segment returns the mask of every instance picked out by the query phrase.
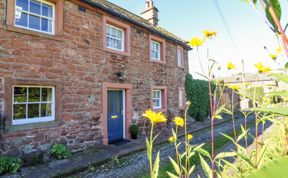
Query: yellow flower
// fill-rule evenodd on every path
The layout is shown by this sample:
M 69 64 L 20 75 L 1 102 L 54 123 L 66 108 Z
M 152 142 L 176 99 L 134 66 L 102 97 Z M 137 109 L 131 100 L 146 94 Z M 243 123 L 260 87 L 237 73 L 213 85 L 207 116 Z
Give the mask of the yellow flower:
M 230 70 L 237 68 L 236 67 L 232 62 L 228 62 L 227 65 L 227 69 Z
M 175 125 L 178 126 L 183 127 L 184 125 L 184 119 L 180 117 L 175 117 L 173 121 L 174 121 Z
M 270 69 L 272 68 L 264 66 L 260 61 L 259 63 L 257 63 L 254 65 L 257 69 L 259 73 L 266 73 L 272 70 Z
M 277 49 L 276 47 L 276 52 L 277 54 L 281 54 L 283 50 L 283 49 L 280 45 Z
M 197 45 L 197 47 L 202 45 L 205 41 L 205 39 L 201 39 L 197 37 L 192 38 L 189 42 L 189 45 L 193 47 L 196 47 Z
M 192 134 L 188 134 L 187 137 L 188 141 L 192 140 L 193 138 Z
M 236 85 L 229 85 L 228 87 L 235 91 L 238 91 L 240 88 L 240 86 L 235 84 Z
M 176 139 L 172 136 L 169 138 L 169 141 L 173 143 L 173 141 L 174 143 Z
M 270 55 L 269 53 L 269 57 L 273 60 L 275 60 L 279 57 L 276 55 L 271 53 Z
M 158 112 L 158 113 L 155 112 L 150 109 L 148 110 L 145 111 L 145 114 L 142 115 L 147 118 L 152 122 L 150 123 L 157 123 L 166 122 L 167 120 L 165 116 L 164 116 L 162 112 Z
M 217 32 L 205 30 L 204 29 L 203 34 L 204 34 L 206 38 L 212 38 L 212 37 L 217 35 Z

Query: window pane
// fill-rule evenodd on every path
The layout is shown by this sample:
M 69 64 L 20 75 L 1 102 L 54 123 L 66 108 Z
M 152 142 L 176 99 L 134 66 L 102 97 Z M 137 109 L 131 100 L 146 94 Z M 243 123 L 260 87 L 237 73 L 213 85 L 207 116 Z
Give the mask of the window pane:
M 14 103 L 21 102 L 26 102 L 27 100 L 27 88 L 25 87 L 14 87 Z
M 44 31 L 48 32 L 52 32 L 52 21 L 44 18 L 41 18 L 41 30 Z
M 48 117 L 52 116 L 52 104 L 50 103 L 46 104 L 41 104 L 41 117 Z
M 42 88 L 42 101 L 52 101 L 52 88 Z
M 29 88 L 28 95 L 28 102 L 40 102 L 40 88 L 31 88 L 33 87 Z
M 20 9 L 26 11 L 28 11 L 28 0 L 17 0 L 16 2 L 16 6 L 21 7 Z
M 14 120 L 21 119 L 25 119 L 26 117 L 26 104 L 14 104 L 13 109 L 13 118 Z
M 28 25 L 28 21 L 27 23 L 28 19 L 28 15 L 26 13 L 20 12 L 19 13 L 17 16 L 19 17 L 15 18 L 16 22 L 15 21 L 16 25 L 17 25 L 25 27 L 29 26 Z
M 38 2 L 31 0 L 30 3 L 30 12 L 40 15 L 42 14 L 40 14 L 41 10 L 41 6 L 40 2 Z
M 53 8 L 50 6 L 43 4 L 42 5 L 42 15 L 48 17 L 52 18 L 53 16 Z
M 39 118 L 39 110 L 40 104 L 28 104 L 28 118 Z
M 40 30 L 40 17 L 35 16 L 31 15 L 29 15 L 29 27 L 33 29 Z
M 153 99 L 153 107 L 159 108 L 160 106 L 160 100 L 158 99 Z

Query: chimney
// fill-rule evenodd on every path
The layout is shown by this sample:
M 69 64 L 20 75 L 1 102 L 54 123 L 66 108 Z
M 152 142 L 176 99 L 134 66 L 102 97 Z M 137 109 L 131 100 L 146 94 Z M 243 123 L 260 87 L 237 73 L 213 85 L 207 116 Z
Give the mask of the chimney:
M 142 17 L 148 21 L 155 26 L 159 25 L 158 24 L 159 19 L 158 18 L 158 9 L 155 7 L 154 6 L 153 0 L 146 0 L 146 6 L 144 12 L 141 13 L 141 17 Z

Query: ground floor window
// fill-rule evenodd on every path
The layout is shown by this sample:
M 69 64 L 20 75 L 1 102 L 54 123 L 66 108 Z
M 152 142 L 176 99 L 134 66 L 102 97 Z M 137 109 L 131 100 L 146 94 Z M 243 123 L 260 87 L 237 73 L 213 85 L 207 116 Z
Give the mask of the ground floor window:
M 161 90 L 153 90 L 153 109 L 161 109 L 162 107 L 162 97 Z
M 51 121 L 55 120 L 55 87 L 45 86 L 24 86 L 18 85 L 20 86 L 13 86 L 13 106 L 12 119 L 13 117 L 12 124 L 15 125 L 33 123 L 40 122 L 44 122 Z

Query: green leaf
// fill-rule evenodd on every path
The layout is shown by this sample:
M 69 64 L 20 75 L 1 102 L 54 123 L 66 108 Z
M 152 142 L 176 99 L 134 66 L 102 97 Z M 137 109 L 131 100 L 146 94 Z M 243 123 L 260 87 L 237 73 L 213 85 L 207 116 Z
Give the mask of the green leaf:
M 242 160 L 246 162 L 249 166 L 254 167 L 253 163 L 251 161 L 248 157 L 243 154 L 239 152 L 236 152 L 237 154 L 241 159 Z
M 179 177 L 169 172 L 167 172 L 168 176 L 171 178 L 179 178 Z
M 276 78 L 281 81 L 286 82 L 284 83 L 288 83 L 288 75 L 281 74 L 277 73 L 274 73 L 270 74 L 270 75 Z
M 176 173 L 177 173 L 180 177 L 181 171 L 177 163 L 170 157 L 169 156 L 170 162 L 171 162 Z
M 211 157 L 208 151 L 207 151 L 204 149 L 200 148 L 196 151 L 203 155 L 207 157 L 211 160 Z
M 279 96 L 283 97 L 284 95 L 284 97 L 288 96 L 288 91 L 277 91 L 275 92 L 271 92 L 267 93 L 268 95 L 273 96 Z
M 190 169 L 188 173 L 189 176 L 192 174 L 195 168 L 195 165 L 193 165 Z
M 272 17 L 272 16 L 269 11 L 269 7 L 272 5 L 273 8 L 279 21 L 281 20 L 281 6 L 279 0 L 267 0 L 269 1 L 264 1 L 266 4 L 266 8 L 265 10 L 266 16 L 268 20 L 273 27 L 275 32 L 278 32 L 278 28 Z
M 276 114 L 284 116 L 288 116 L 288 108 L 286 107 L 278 106 L 280 107 L 276 107 L 262 108 L 251 108 L 250 110 L 258 111 L 271 114 Z
M 215 158 L 216 159 L 225 158 L 229 157 L 233 157 L 237 155 L 235 152 L 222 152 L 218 154 L 217 155 Z
M 262 164 L 264 159 L 263 158 L 267 148 L 267 145 L 264 145 L 261 149 L 259 153 L 259 156 L 257 162 L 257 166 L 260 167 L 261 167 Z
M 242 132 L 241 135 L 238 136 L 237 141 L 238 143 L 242 138 L 247 137 L 247 133 L 249 130 L 250 129 L 246 130 L 244 129 L 242 125 L 241 124 L 241 128 Z
M 210 178 L 212 177 L 212 171 L 208 164 L 207 163 L 200 154 L 199 156 L 200 156 L 201 165 L 207 177 Z
M 158 151 L 155 161 L 153 167 L 153 174 L 155 178 L 159 177 L 158 176 L 160 161 L 160 152 Z
M 256 6 L 257 4 L 257 0 L 253 0 L 254 5 Z

